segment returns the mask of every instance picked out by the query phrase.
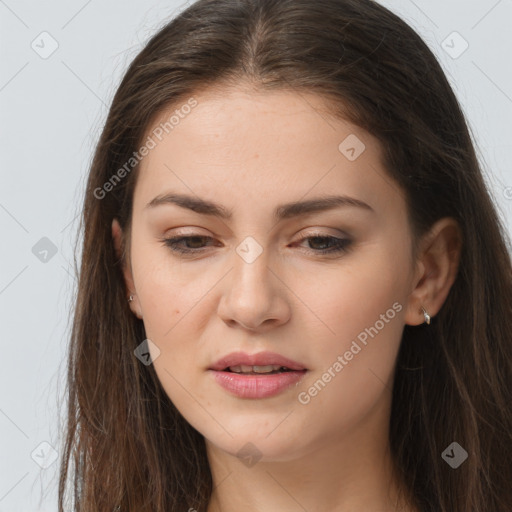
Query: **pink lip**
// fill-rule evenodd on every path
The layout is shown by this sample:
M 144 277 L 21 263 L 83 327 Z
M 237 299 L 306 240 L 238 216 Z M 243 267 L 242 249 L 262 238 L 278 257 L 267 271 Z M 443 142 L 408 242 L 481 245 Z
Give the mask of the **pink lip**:
M 223 370 L 231 366 L 243 365 L 252 366 L 256 365 L 260 366 L 271 365 L 277 365 L 284 366 L 292 370 L 305 370 L 306 368 L 299 363 L 273 352 L 266 351 L 253 354 L 252 355 L 242 352 L 233 352 L 222 358 L 212 365 L 209 369 L 214 370 Z
M 213 375 L 217 383 L 232 394 L 242 398 L 263 398 L 275 395 L 301 380 L 307 371 L 301 364 L 273 352 L 262 352 L 251 355 L 241 352 L 236 352 L 223 357 L 208 369 Z M 231 366 L 239 365 L 257 366 L 274 365 L 284 366 L 293 371 L 275 374 L 263 375 L 243 375 L 224 370 Z
M 290 386 L 299 382 L 308 370 L 296 371 L 291 371 L 277 374 L 263 375 L 244 375 L 226 371 L 208 370 L 214 374 L 215 381 L 225 389 L 235 395 L 242 398 L 264 398 L 276 395 Z

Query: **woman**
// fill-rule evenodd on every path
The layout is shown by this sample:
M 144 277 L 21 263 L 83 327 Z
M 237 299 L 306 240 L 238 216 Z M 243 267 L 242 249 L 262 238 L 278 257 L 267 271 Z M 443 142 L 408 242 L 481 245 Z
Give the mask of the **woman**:
M 64 510 L 67 478 L 73 468 L 73 511 L 188 511 L 279 510 L 494 512 L 512 510 L 512 385 L 512 285 L 508 238 L 484 183 L 463 113 L 436 59 L 420 37 L 394 14 L 370 0 L 198 0 L 155 35 L 131 64 L 114 98 L 91 168 L 84 203 L 82 260 L 70 350 L 68 430 L 61 468 L 59 511 Z

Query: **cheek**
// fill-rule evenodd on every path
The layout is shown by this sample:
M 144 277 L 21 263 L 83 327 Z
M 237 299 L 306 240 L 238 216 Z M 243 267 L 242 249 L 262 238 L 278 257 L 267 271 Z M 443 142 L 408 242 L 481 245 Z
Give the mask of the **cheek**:
M 311 330 L 307 338 L 314 341 L 315 373 L 300 391 L 306 392 L 317 407 L 337 403 L 345 411 L 352 411 L 357 417 L 357 410 L 364 411 L 365 407 L 370 407 L 386 388 L 391 378 L 403 330 L 405 309 L 403 299 L 406 282 L 401 261 L 389 251 L 376 247 L 366 253 L 372 255 L 360 259 L 340 269 L 326 280 L 321 293 L 310 294 L 308 305 L 322 321 L 317 328 Z M 335 418 L 338 413 L 336 408 L 331 411 Z
M 141 301 L 143 312 L 143 320 L 147 337 L 155 342 L 163 353 L 172 350 L 176 353 L 181 353 L 192 349 L 195 336 L 193 332 L 194 318 L 194 306 L 198 307 L 201 296 L 193 290 L 178 284 L 164 275 L 159 280 L 158 273 L 154 273 L 155 281 L 148 285 L 141 297 Z M 184 340 L 189 340 L 185 345 Z
M 153 337 L 163 343 L 173 335 L 174 326 L 178 324 L 184 316 L 188 315 L 204 294 L 204 285 L 199 278 L 191 278 L 190 274 L 177 259 L 171 258 L 164 248 L 150 243 L 139 246 L 134 254 L 132 267 L 138 295 L 142 309 L 144 325 L 149 338 Z
M 395 254 L 388 246 L 373 244 L 367 246 L 356 255 L 325 271 L 307 275 L 297 282 L 294 290 L 307 306 L 306 311 L 307 317 L 314 321 L 317 332 L 325 342 L 326 351 L 333 345 L 329 340 L 335 340 L 334 348 L 338 349 L 379 320 L 382 315 L 391 320 L 382 331 L 390 331 L 390 324 L 400 324 L 399 310 L 405 309 L 404 303 L 393 308 L 393 304 L 402 301 L 406 287 L 405 261 L 401 261 L 401 255 Z
M 162 385 L 167 394 L 176 405 L 186 408 L 190 406 L 190 395 L 185 391 L 196 388 L 194 382 L 200 371 L 190 371 L 194 368 L 198 370 L 202 363 L 198 358 L 198 341 L 201 328 L 197 315 L 208 303 L 205 293 L 213 286 L 206 278 L 198 275 L 192 276 L 190 271 L 181 268 L 181 263 L 176 259 L 171 258 L 160 248 L 139 247 L 138 251 L 133 256 L 133 271 L 143 315 L 143 321 L 147 338 L 158 347 L 159 354 L 153 359 L 153 366 Z

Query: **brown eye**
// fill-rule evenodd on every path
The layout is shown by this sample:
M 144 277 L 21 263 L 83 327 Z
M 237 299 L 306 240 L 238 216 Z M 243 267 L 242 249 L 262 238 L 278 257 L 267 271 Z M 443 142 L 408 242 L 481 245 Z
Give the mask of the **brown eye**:
M 347 252 L 349 247 L 352 243 L 352 239 L 341 239 L 333 236 L 318 234 L 320 235 L 311 235 L 300 239 L 299 243 L 309 240 L 309 247 L 306 252 L 317 254 L 333 254 Z M 161 239 L 162 243 L 173 251 L 182 254 L 190 254 L 202 252 L 205 248 L 205 241 L 215 240 L 211 237 L 200 235 L 190 235 L 188 236 L 180 236 Z
M 202 245 L 202 241 L 210 239 L 213 240 L 213 238 L 207 236 L 199 235 L 195 235 L 191 236 L 181 236 L 169 238 L 162 239 L 163 244 L 168 247 L 172 250 L 184 254 L 188 254 L 201 251 L 203 249 Z M 182 242 L 186 242 L 187 246 L 183 247 Z M 191 245 L 192 247 L 188 246 Z
M 317 234 L 319 235 L 311 235 L 301 238 L 299 242 L 309 240 L 310 247 L 307 252 L 310 252 L 324 254 L 346 252 L 353 241 L 350 239 L 342 239 L 327 235 Z M 320 246 L 320 248 L 315 248 L 315 246 Z

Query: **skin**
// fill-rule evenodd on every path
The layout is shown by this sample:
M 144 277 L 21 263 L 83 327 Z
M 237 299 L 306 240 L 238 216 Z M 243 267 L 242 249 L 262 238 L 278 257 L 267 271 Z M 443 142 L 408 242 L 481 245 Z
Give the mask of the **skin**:
M 127 294 L 135 295 L 129 307 L 144 323 L 147 336 L 161 351 L 152 363 L 165 391 L 187 421 L 205 437 L 215 489 L 207 511 L 359 511 L 378 512 L 418 510 L 408 501 L 399 498 L 400 481 L 394 477 L 387 436 L 394 368 L 404 326 L 424 323 L 421 305 L 433 316 L 440 310 L 455 279 L 461 250 L 458 224 L 451 218 L 440 219 L 422 241 L 416 261 L 412 261 L 412 239 L 403 192 L 382 167 L 380 142 L 365 131 L 345 121 L 328 118 L 328 108 L 319 96 L 289 92 L 258 92 L 242 85 L 219 94 L 210 89 L 194 95 L 199 104 L 143 159 L 135 190 L 129 257 L 124 267 Z M 301 382 L 275 396 L 262 399 L 239 399 L 216 384 L 206 369 L 218 359 L 236 349 L 251 353 L 270 350 L 300 362 L 309 370 Z M 346 206 L 277 222 L 270 215 L 278 204 L 332 194 L 347 195 L 368 203 L 374 211 Z M 367 327 L 373 326 L 396 302 L 402 307 L 378 332 L 307 404 L 299 403 L 298 394 L 308 390 Z M 172 191 L 218 202 L 233 211 L 233 220 L 222 220 L 170 204 L 144 208 L 156 195 Z M 184 257 L 164 245 L 159 239 L 180 235 L 213 237 L 181 245 L 198 250 L 195 255 Z M 317 239 L 299 239 L 319 234 L 353 240 L 348 251 L 324 256 L 317 250 L 332 247 Z M 352 162 L 337 147 L 351 133 L 365 144 L 365 150 Z M 235 251 L 248 235 L 255 239 L 263 252 L 250 264 Z M 242 462 L 236 453 L 249 442 L 257 462 L 253 466 Z M 111 231 L 119 255 L 123 233 L 115 219 Z M 152 129 L 169 116 L 169 111 L 156 121 Z

